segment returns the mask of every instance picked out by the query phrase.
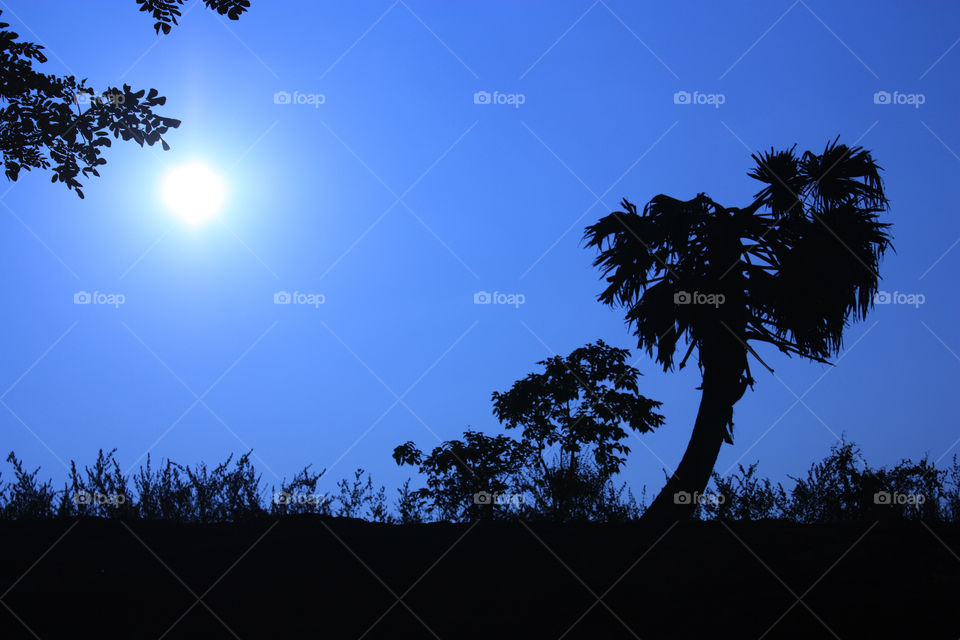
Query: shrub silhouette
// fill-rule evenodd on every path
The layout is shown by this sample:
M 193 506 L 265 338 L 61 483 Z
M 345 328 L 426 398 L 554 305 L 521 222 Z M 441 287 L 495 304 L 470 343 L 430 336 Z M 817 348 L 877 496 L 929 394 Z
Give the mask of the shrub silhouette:
M 543 373 L 534 373 L 514 383 L 508 391 L 493 393 L 494 414 L 507 429 L 519 428 L 528 453 L 520 487 L 532 496 L 534 510 L 552 520 L 561 521 L 593 517 L 602 506 L 602 496 L 609 495 L 609 481 L 622 467 L 631 449 L 623 443 L 630 430 L 644 434 L 663 424 L 663 417 L 655 411 L 662 404 L 640 394 L 638 390 L 639 371 L 628 364 L 629 350 L 614 348 L 600 340 L 572 351 L 567 357 L 555 356 L 541 362 Z
M 325 494 L 319 493 L 317 485 L 325 470 L 315 473 L 311 473 L 308 465 L 296 474 L 289 483 L 282 481 L 280 490 L 273 493 L 273 499 L 271 505 L 271 514 L 276 516 L 311 514 L 330 515 L 331 511 L 330 503 L 331 499 Z
M 628 435 L 627 429 L 645 433 L 662 424 L 664 418 L 654 411 L 661 404 L 638 394 L 639 371 L 627 364 L 629 350 L 613 348 L 601 341 L 578 348 L 565 357 L 557 356 L 538 362 L 544 369 L 515 382 L 508 391 L 492 393 L 494 415 L 509 429 L 519 429 L 521 437 L 518 441 L 505 435 L 489 436 L 468 429 L 463 440 L 446 441 L 426 456 L 412 441 L 396 447 L 393 455 L 397 464 L 416 466 L 427 478 L 427 487 L 411 493 L 409 497 L 425 501 L 428 511 L 443 519 L 456 521 L 517 516 L 556 521 L 626 519 L 635 516 L 639 508 L 625 485 L 616 490 L 611 479 L 619 471 L 631 449 L 622 442 Z
M 724 498 L 709 500 L 698 506 L 697 516 L 711 518 L 726 518 L 735 520 L 750 521 L 766 519 L 780 519 L 785 517 L 788 504 L 786 492 L 779 483 L 775 488 L 769 479 L 757 477 L 757 461 L 747 467 L 738 464 L 738 472 L 722 477 L 715 472 L 712 477 L 716 495 Z
M 572 464 L 562 468 L 555 455 L 554 462 L 544 465 L 541 457 L 536 455 L 536 463 L 527 467 L 521 472 L 519 486 L 531 498 L 520 506 L 520 514 L 526 519 L 565 522 L 575 521 L 620 522 L 639 518 L 641 509 L 626 483 L 616 486 L 609 472 L 601 468 L 589 458 L 576 459 Z
M 194 470 L 187 466 L 180 467 L 190 481 L 192 489 L 192 502 L 191 507 L 193 519 L 202 523 L 206 522 L 239 520 L 262 514 L 258 489 L 260 480 L 249 461 L 250 451 L 238 459 L 233 469 L 229 471 L 229 466 L 232 456 L 209 472 L 205 463 L 200 463 Z
M 139 496 L 138 506 L 139 516 L 144 519 L 175 520 L 173 521 L 190 520 L 192 499 L 190 483 L 184 481 L 186 474 L 182 473 L 180 466 L 168 460 L 161 470 L 154 473 L 151 467 L 151 458 L 148 453 L 145 467 L 140 467 L 138 474 L 134 478 L 134 484 Z
M 951 466 L 945 475 L 945 482 L 942 494 L 944 507 L 942 513 L 944 519 L 951 522 L 960 522 L 960 463 L 954 454 Z
M 867 509 L 867 503 L 861 491 L 864 476 L 865 464 L 858 448 L 852 443 L 843 441 L 830 447 L 830 453 L 821 461 L 812 465 L 808 471 L 805 479 L 791 477 L 796 483 L 791 492 L 791 498 L 788 508 L 788 515 L 793 519 L 800 522 L 835 522 L 858 519 Z
M 337 485 L 339 489 L 339 506 L 336 513 L 339 517 L 360 518 L 366 514 L 366 519 L 375 522 L 388 522 L 392 519 L 388 510 L 385 495 L 385 489 L 382 485 L 378 490 L 374 491 L 371 475 L 367 474 L 366 483 L 363 479 L 364 469 L 356 469 L 352 481 L 340 480 Z
M 394 521 L 399 524 L 408 524 L 423 523 L 427 517 L 427 498 L 418 490 L 411 489 L 410 486 L 411 479 L 407 478 L 397 491 L 398 495 L 395 504 L 397 514 Z
M 891 468 L 872 469 L 866 462 L 856 445 L 842 438 L 821 461 L 813 463 L 803 478 L 789 476 L 795 484 L 788 492 L 780 483 L 775 485 L 767 478 L 759 479 L 756 474 L 757 462 L 746 468 L 739 464 L 739 471 L 723 478 L 713 473 L 713 490 L 724 498 L 722 502 L 708 501 L 697 509 L 697 516 L 705 518 L 727 518 L 737 520 L 781 519 L 810 524 L 865 520 L 882 520 L 899 519 L 954 522 L 960 521 L 960 466 L 955 455 L 949 469 L 939 469 L 924 457 L 919 463 L 906 458 Z
M 60 515 L 75 515 L 109 517 L 134 517 L 136 508 L 131 494 L 128 488 L 128 480 L 122 473 L 115 457 L 116 448 L 105 454 L 101 448 L 92 468 L 86 467 L 82 476 L 78 471 L 75 463 L 71 461 L 69 490 L 63 493 L 59 511 Z
M 877 505 L 892 512 L 891 516 L 914 520 L 919 519 L 931 521 L 939 521 L 945 519 L 947 509 L 944 500 L 949 489 L 944 485 L 948 471 L 938 469 L 924 457 L 920 462 L 915 463 L 908 459 L 901 462 L 891 469 L 882 469 L 875 472 L 881 491 L 889 496 L 889 503 Z M 910 496 L 923 496 L 923 501 L 911 500 Z M 873 499 L 876 504 L 877 495 L 863 497 Z M 907 498 L 905 502 L 897 499 L 901 496 Z
M 393 509 L 387 504 L 385 487 L 375 485 L 370 474 L 358 468 L 350 479 L 338 481 L 336 492 L 321 493 L 320 482 L 325 472 L 312 473 L 307 465 L 289 481 L 282 479 L 279 491 L 268 492 L 250 461 L 250 451 L 233 462 L 233 456 L 210 470 L 203 463 L 191 468 L 168 460 L 155 470 L 149 457 L 134 476 L 132 489 L 120 470 L 114 451 L 99 451 L 94 464 L 80 472 L 74 462 L 70 463 L 69 481 L 56 491 L 50 481 L 38 482 L 39 468 L 29 472 L 12 451 L 6 460 L 14 469 L 13 481 L 0 484 L 0 520 L 18 520 L 85 517 L 212 523 L 309 514 L 358 518 L 392 524 L 410 524 L 431 521 L 463 522 L 479 518 L 537 520 L 557 520 L 549 505 L 534 500 L 525 474 L 538 468 L 529 464 L 529 456 L 538 454 L 514 439 L 468 431 L 465 440 L 441 445 L 415 465 L 427 471 L 427 488 L 411 489 L 409 478 L 398 490 Z M 705 500 L 694 512 L 701 519 L 759 520 L 774 519 L 808 524 L 896 519 L 935 522 L 960 522 L 960 463 L 955 455 L 950 466 L 942 469 L 924 457 L 918 463 L 906 458 L 890 468 L 869 468 L 855 444 L 841 439 L 822 460 L 812 463 L 804 477 L 790 477 L 794 483 L 789 490 L 758 475 L 756 462 L 724 477 L 714 472 L 710 490 L 724 500 Z M 625 483 L 618 487 L 586 457 L 578 468 L 583 498 L 570 501 L 567 521 L 580 520 L 603 522 L 634 520 L 643 512 Z M 523 495 L 522 500 L 476 502 L 472 492 L 478 486 L 493 494 Z M 396 449 L 412 464 L 418 450 L 409 442 Z M 452 453 L 471 463 L 467 471 Z M 77 492 L 87 492 L 92 497 L 77 500 Z M 508 465 L 496 453 L 507 451 Z M 878 501 L 875 494 L 890 494 Z
M 12 451 L 6 459 L 14 468 L 16 482 L 4 486 L 0 494 L 3 500 L 2 511 L 4 519 L 39 519 L 52 517 L 55 513 L 54 504 L 56 493 L 49 481 L 41 484 L 37 482 L 36 477 L 39 471 L 39 467 L 31 473 L 24 470 L 21 462 Z
M 528 445 L 503 435 L 489 436 L 476 431 L 467 430 L 463 439 L 444 442 L 426 455 L 411 442 L 396 447 L 392 456 L 398 465 L 415 465 L 426 478 L 427 487 L 411 492 L 409 499 L 424 504 L 427 513 L 440 519 L 457 522 L 499 517 L 511 509 L 511 505 L 498 504 L 496 497 L 516 488 L 516 477 L 529 454 Z

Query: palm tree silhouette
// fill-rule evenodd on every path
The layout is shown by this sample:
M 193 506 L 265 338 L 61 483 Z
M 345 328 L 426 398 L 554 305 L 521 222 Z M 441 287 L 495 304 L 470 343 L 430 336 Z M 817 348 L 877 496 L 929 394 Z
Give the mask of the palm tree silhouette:
M 695 349 L 702 376 L 702 397 L 692 434 L 681 462 L 647 512 L 650 519 L 690 517 L 696 497 L 706 486 L 723 442 L 732 444 L 733 406 L 754 383 L 747 358 L 748 352 L 770 371 L 750 343 L 765 342 L 785 353 L 824 363 L 841 348 L 843 330 L 851 320 L 863 319 L 873 304 L 879 280 L 878 265 L 891 239 L 878 215 L 888 208 L 878 165 L 863 147 L 850 148 L 833 140 L 819 155 L 809 151 L 798 157 L 794 148 L 751 155 L 757 166 L 747 175 L 765 184 L 746 208 L 724 208 L 702 192 L 687 202 L 658 194 L 640 211 L 626 199 L 621 202 L 624 211 L 613 212 L 586 229 L 585 241 L 600 252 L 593 265 L 600 267 L 608 286 L 597 299 L 608 306 L 626 308 L 626 320 L 643 349 L 668 371 L 674 367 L 678 344 L 686 348 L 678 367 L 682 368 Z

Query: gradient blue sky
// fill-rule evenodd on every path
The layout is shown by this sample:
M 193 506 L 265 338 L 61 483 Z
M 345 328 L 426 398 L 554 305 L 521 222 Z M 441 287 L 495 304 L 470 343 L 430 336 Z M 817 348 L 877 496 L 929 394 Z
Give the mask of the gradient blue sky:
M 954 3 L 849 2 L 657 3 L 616 1 L 257 1 L 239 22 L 227 22 L 193 1 L 173 34 L 159 39 L 132 0 L 97 3 L 4 0 L 2 18 L 25 38 L 48 46 L 48 72 L 88 77 L 93 86 L 157 87 L 169 100 L 162 114 L 183 119 L 167 153 L 117 142 L 99 179 L 88 180 L 83 201 L 38 171 L 3 187 L 0 214 L 0 294 L 5 302 L 0 322 L 0 430 L 3 446 L 61 482 L 69 459 L 90 464 L 99 448 L 118 447 L 121 464 L 132 467 L 147 450 L 156 458 L 213 463 L 250 448 L 268 484 L 310 463 L 329 470 L 327 486 L 361 466 L 392 489 L 411 473 L 389 458 L 394 446 L 409 439 L 429 448 L 469 427 L 499 433 L 489 395 L 534 370 L 536 361 L 598 339 L 634 349 L 621 314 L 594 301 L 602 284 L 581 241 L 583 228 L 611 210 L 623 196 L 641 204 L 660 192 L 686 199 L 702 190 L 726 205 L 745 205 L 759 184 L 746 177 L 751 152 L 773 146 L 820 150 L 833 137 L 871 149 L 885 170 L 896 251 L 882 263 L 883 291 L 924 294 L 922 306 L 884 305 L 851 329 L 835 368 L 769 354 L 775 376 L 755 367 L 757 386 L 735 407 L 735 446 L 723 447 L 717 469 L 759 459 L 761 471 L 779 480 L 802 472 L 845 432 L 874 464 L 891 464 L 905 456 L 947 460 L 960 449 L 958 288 L 960 140 L 960 7 Z M 624 477 L 632 487 L 657 491 L 685 447 L 699 400 L 697 368 L 665 374 L 635 349 L 644 394 L 663 401 L 667 426 L 636 440 Z M 230 201 L 219 220 L 198 228 L 185 225 L 164 207 L 157 192 L 166 170 L 198 158 L 227 176 Z M 74 305 L 77 291 L 124 294 L 123 306 Z M 322 306 L 274 305 L 276 291 L 324 294 Z M 473 304 L 480 290 L 523 294 L 523 306 Z M 523 105 L 474 104 L 477 91 L 523 94 Z M 723 94 L 723 105 L 674 104 L 677 91 Z M 877 91 L 923 94 L 923 105 L 874 104 Z M 275 104 L 278 91 L 323 95 L 323 105 Z

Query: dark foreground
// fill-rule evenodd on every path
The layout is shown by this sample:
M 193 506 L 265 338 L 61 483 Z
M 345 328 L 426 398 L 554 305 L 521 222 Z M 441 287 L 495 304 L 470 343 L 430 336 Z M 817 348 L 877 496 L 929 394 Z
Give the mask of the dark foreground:
M 389 526 L 331 519 L 293 518 L 228 525 L 180 525 L 158 522 L 75 521 L 0 522 L 0 638 L 356 638 L 748 638 L 960 638 L 960 526 L 895 523 L 802 526 L 782 523 L 682 523 L 666 532 L 641 525 L 530 526 L 511 524 Z

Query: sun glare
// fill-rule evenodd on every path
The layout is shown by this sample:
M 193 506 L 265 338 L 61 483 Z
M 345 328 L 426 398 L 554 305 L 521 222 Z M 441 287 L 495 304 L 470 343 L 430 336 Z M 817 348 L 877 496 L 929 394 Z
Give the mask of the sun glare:
M 208 167 L 202 164 L 191 164 L 176 168 L 168 173 L 163 186 L 163 197 L 167 206 L 186 222 L 193 225 L 201 223 L 217 215 L 222 207 L 225 194 L 225 185 L 219 176 Z

